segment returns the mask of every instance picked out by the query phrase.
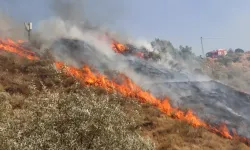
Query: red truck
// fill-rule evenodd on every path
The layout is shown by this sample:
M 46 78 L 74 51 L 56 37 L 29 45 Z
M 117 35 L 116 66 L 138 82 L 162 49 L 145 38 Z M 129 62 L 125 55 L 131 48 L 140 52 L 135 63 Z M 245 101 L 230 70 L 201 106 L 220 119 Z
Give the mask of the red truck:
M 216 49 L 218 50 L 211 51 L 207 53 L 206 52 L 206 57 L 215 58 L 220 57 L 218 56 L 223 56 L 227 55 L 227 50 L 225 49 Z

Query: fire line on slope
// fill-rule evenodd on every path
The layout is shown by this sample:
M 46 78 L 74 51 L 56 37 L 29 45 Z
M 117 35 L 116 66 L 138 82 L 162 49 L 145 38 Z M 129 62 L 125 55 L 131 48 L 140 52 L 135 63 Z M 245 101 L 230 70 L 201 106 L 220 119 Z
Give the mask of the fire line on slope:
M 194 127 L 204 127 L 210 131 L 219 135 L 225 138 L 232 139 L 236 139 L 250 146 L 250 139 L 240 136 L 239 137 L 234 129 L 232 135 L 224 123 L 218 127 L 214 127 L 210 125 L 199 119 L 199 117 L 194 114 L 191 109 L 185 112 L 176 108 L 171 107 L 168 97 L 162 100 L 155 97 L 150 93 L 145 91 L 142 89 L 126 76 L 124 74 L 120 74 L 118 77 L 124 80 L 119 84 L 115 82 L 110 80 L 105 76 L 101 74 L 97 73 L 93 73 L 91 69 L 87 65 L 83 66 L 84 67 L 80 69 L 72 66 L 67 66 L 62 62 L 55 62 L 55 65 L 58 70 L 63 70 L 67 75 L 72 76 L 79 80 L 82 84 L 89 85 L 97 86 L 105 89 L 109 92 L 117 91 L 123 95 L 128 97 L 135 98 L 143 103 L 149 103 L 153 105 L 159 109 L 164 113 L 173 118 L 185 121 Z M 37 60 L 41 59 L 33 52 L 23 48 L 17 43 L 9 39 L 5 41 L 0 39 L 0 50 L 14 53 L 27 58 L 31 60 Z
M 2 50 L 14 53 L 20 56 L 25 57 L 31 60 L 35 60 L 39 59 L 34 52 L 27 50 L 21 47 L 22 46 L 18 45 L 24 41 L 18 40 L 18 42 L 16 43 L 13 41 L 9 39 L 5 40 L 1 40 L 0 38 L 0 50 Z

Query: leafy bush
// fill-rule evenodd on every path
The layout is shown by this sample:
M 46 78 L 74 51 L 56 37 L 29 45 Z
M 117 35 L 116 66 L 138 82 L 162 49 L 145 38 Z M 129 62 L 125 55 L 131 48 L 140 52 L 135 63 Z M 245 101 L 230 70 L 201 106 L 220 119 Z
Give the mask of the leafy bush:
M 235 53 L 244 53 L 244 50 L 239 48 L 237 48 L 236 50 L 235 48 Z
M 222 64 L 222 65 L 227 66 L 232 63 L 232 59 L 229 57 L 225 57 L 227 56 L 223 57 L 219 57 L 217 61 Z

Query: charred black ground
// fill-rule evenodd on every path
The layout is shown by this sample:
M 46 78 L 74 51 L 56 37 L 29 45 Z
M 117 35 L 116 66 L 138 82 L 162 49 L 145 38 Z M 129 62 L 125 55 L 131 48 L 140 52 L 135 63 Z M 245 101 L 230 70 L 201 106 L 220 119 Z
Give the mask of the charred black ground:
M 43 60 L 33 61 L 7 54 L 1 53 L 6 56 L 0 55 L 0 86 L 1 108 L 0 118 L 1 124 L 0 139 L 0 149 L 132 149 L 153 149 L 153 144 L 149 141 L 140 137 L 139 134 L 145 137 L 149 136 L 154 143 L 157 149 L 233 149 L 250 149 L 245 145 L 237 141 L 222 138 L 202 128 L 194 128 L 188 125 L 187 123 L 172 119 L 150 105 L 146 104 L 140 104 L 133 100 L 115 93 L 109 94 L 104 90 L 99 88 L 82 86 L 73 78 L 56 71 L 51 60 Z M 49 58 L 44 55 L 43 58 Z
M 129 64 L 129 68 L 133 69 L 138 75 L 144 76 L 149 79 L 149 85 L 146 80 L 142 83 L 137 83 L 145 89 L 149 90 L 157 97 L 169 96 L 172 100 L 173 105 L 184 108 L 191 108 L 198 116 L 212 124 L 216 124 L 225 123 L 231 131 L 235 127 L 239 135 L 250 137 L 249 132 L 250 134 L 250 120 L 248 116 L 250 112 L 250 98 L 248 94 L 236 90 L 228 86 L 212 80 L 202 81 L 190 81 L 190 78 L 196 78 L 191 73 L 191 75 L 169 69 L 160 65 L 153 61 L 148 61 L 135 57 L 132 59 L 126 59 L 130 57 L 122 57 L 123 61 Z M 92 46 L 83 41 L 75 39 L 59 39 L 53 46 L 51 49 L 54 54 L 63 58 L 64 56 L 78 62 L 77 64 L 90 64 L 99 69 L 96 70 L 110 70 L 110 64 L 118 64 L 121 58 L 118 54 L 116 59 L 112 59 L 104 55 Z M 142 51 L 131 45 L 129 51 L 123 55 L 127 56 L 135 51 Z

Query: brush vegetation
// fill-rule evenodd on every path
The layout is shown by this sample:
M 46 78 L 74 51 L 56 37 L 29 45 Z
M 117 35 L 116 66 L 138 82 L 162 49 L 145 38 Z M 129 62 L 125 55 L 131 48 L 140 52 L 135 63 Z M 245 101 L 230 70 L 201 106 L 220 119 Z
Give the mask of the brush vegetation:
M 36 61 L 31 61 L 12 55 L 6 54 L 0 56 L 0 149 L 6 150 L 11 149 L 58 149 L 62 150 L 67 149 L 127 149 L 131 150 L 172 149 L 247 149 L 249 148 L 243 143 L 222 138 L 202 128 L 196 128 L 190 127 L 187 123 L 172 119 L 163 114 L 153 107 L 147 104 L 139 104 L 135 100 L 121 96 L 117 93 L 108 93 L 103 89 L 81 85 L 71 77 L 65 76 L 63 73 L 57 72 L 52 62 L 47 59 Z
M 220 57 L 216 59 L 206 59 L 202 64 L 204 73 L 208 75 L 213 79 L 218 80 L 222 82 L 238 89 L 249 93 L 250 92 L 249 88 L 250 84 L 250 58 L 250 54 L 248 53 L 229 53 L 228 55 Z
M 60 73 L 56 72 L 52 63 L 48 61 L 40 61 L 32 62 L 25 60 L 10 59 L 6 57 L 2 57 L 1 70 L 6 70 L 1 73 L 0 114 L 0 141 L 1 149 L 92 149 L 153 149 L 153 145 L 151 141 L 139 135 L 135 128 L 137 124 L 135 118 L 128 117 L 126 113 L 122 110 L 121 103 L 122 98 L 116 94 L 108 95 L 104 90 L 90 87 L 84 87 L 79 84 L 70 77 L 67 77 Z

